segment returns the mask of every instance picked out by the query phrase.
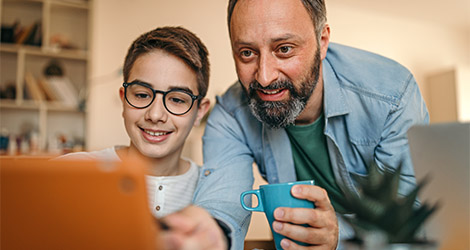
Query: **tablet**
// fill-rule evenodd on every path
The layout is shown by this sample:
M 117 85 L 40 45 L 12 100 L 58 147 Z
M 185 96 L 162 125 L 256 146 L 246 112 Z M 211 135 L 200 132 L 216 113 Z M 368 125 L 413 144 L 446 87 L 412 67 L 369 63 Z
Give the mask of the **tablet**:
M 148 208 L 145 180 L 145 167 L 143 163 L 135 159 L 128 159 L 121 162 L 105 162 L 86 160 L 52 160 L 42 157 L 1 157 L 0 162 L 1 232 L 1 249 L 81 249 L 158 249 L 158 229 Z

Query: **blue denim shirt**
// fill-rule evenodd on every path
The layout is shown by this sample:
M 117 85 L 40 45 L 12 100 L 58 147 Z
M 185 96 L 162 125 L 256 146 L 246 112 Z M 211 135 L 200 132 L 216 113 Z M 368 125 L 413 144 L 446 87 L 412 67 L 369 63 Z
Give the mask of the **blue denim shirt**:
M 367 167 L 374 160 L 382 170 L 386 166 L 398 166 L 400 162 L 404 163 L 399 191 L 404 195 L 415 186 L 415 180 L 406 133 L 411 126 L 417 124 L 425 124 L 429 122 L 428 112 L 414 78 L 408 70 L 394 61 L 372 53 L 336 44 L 331 43 L 323 63 L 325 133 L 332 168 L 340 188 L 356 189 L 351 175 L 367 176 Z M 214 217 L 225 224 L 231 231 L 232 249 L 243 249 L 243 243 L 250 220 L 250 214 L 240 206 L 240 194 L 244 191 L 251 189 L 253 184 L 252 167 L 253 161 L 257 165 L 262 176 L 270 183 L 295 181 L 296 177 L 289 138 L 284 129 L 271 129 L 265 126 L 253 116 L 247 104 L 248 100 L 240 84 L 235 82 L 222 97 L 217 97 L 217 102 L 209 117 L 203 138 L 204 164 L 194 198 L 194 203 L 209 210 Z M 341 239 L 352 236 L 352 231 L 338 215 Z

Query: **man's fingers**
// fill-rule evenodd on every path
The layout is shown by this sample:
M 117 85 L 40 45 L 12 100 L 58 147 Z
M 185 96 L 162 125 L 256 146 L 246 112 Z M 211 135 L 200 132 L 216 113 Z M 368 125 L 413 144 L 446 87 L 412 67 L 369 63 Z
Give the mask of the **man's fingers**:
M 283 207 L 277 208 L 274 212 L 274 216 L 275 220 L 272 225 L 274 231 L 293 240 L 314 245 L 307 249 L 330 247 L 336 245 L 338 233 L 338 227 L 336 215 L 333 207 L 331 204 L 326 191 L 318 186 L 302 185 L 295 185 L 291 191 L 293 196 L 297 198 L 309 200 L 315 203 L 315 208 L 293 208 Z M 288 247 L 283 245 L 284 249 L 303 249 L 305 248 L 292 242 L 286 240 L 285 244 L 290 243 Z M 309 225 L 305 227 L 302 225 Z
M 302 199 L 306 199 L 311 201 L 314 202 L 316 209 L 325 210 L 329 210 L 333 209 L 333 208 L 327 194 L 326 190 L 317 186 L 307 185 L 294 185 L 291 190 L 292 195 L 297 198 Z
M 294 223 L 295 224 L 307 224 L 313 227 L 323 227 L 327 226 L 329 219 L 328 213 L 318 210 L 306 208 L 293 208 L 281 207 L 276 209 L 274 212 L 274 217 L 277 221 Z
M 310 244 L 317 244 L 319 245 L 327 243 L 329 237 L 326 230 L 317 228 L 308 227 L 275 221 L 273 223 L 273 228 L 275 232 L 285 236 L 291 239 Z

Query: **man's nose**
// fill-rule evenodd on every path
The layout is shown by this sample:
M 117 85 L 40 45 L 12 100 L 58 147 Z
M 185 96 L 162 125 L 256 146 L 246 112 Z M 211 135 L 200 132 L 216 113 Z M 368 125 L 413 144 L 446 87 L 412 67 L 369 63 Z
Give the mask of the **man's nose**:
M 276 60 L 272 54 L 268 53 L 265 53 L 260 55 L 258 63 L 258 69 L 255 77 L 257 81 L 261 84 L 261 86 L 265 87 L 269 85 L 274 81 L 278 79 L 279 75 L 279 72 L 277 68 Z
M 145 119 L 150 121 L 154 123 L 161 121 L 165 122 L 167 120 L 168 114 L 168 113 L 163 103 L 163 96 L 158 94 L 156 95 L 153 102 L 147 109 L 145 115 Z

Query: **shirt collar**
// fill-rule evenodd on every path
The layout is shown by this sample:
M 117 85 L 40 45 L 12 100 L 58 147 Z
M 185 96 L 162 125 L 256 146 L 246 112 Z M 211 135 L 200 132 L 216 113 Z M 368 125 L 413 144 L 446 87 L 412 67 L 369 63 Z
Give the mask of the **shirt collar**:
M 330 63 L 326 57 L 323 63 L 323 72 L 324 104 L 324 112 L 326 118 L 348 114 L 351 110 L 349 105 L 343 93 L 343 89 L 341 88 L 339 80 Z

